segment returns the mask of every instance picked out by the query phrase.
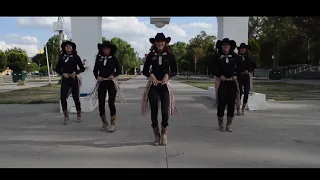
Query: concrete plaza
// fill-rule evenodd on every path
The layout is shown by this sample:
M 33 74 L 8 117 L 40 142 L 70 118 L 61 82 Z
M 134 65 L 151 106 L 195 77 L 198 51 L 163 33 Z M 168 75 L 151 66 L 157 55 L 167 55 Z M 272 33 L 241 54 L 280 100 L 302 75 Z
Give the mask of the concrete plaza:
M 120 84 L 127 100 L 127 104 L 117 104 L 117 131 L 113 133 L 107 133 L 99 131 L 101 124 L 97 110 L 83 114 L 83 123 L 74 122 L 66 126 L 62 125 L 63 116 L 59 112 L 59 104 L 23 105 L 0 105 L 0 163 L 0 167 L 80 167 L 141 168 L 216 167 L 320 167 L 320 114 L 318 101 L 277 103 L 278 102 L 268 102 L 269 109 L 264 111 L 247 112 L 245 116 L 235 117 L 233 126 L 234 132 L 220 132 L 217 128 L 216 110 L 212 101 L 206 97 L 206 91 L 176 82 L 172 82 L 179 114 L 170 118 L 168 136 L 168 145 L 155 147 L 151 144 L 154 139 L 150 119 L 150 113 L 146 116 L 140 116 L 140 100 L 143 89 L 146 83 L 146 77 L 140 76 Z M 70 115 L 71 120 L 75 120 L 75 115 Z

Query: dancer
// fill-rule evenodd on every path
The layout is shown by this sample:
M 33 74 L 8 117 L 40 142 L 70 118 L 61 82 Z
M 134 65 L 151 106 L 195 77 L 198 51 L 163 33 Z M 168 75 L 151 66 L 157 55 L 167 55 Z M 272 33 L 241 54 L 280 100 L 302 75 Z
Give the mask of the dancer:
M 240 94 L 240 100 L 242 95 L 243 95 L 243 101 L 241 110 L 241 114 L 240 111 L 240 102 L 237 106 L 237 115 L 244 115 L 249 95 L 249 90 L 252 94 L 252 73 L 256 67 L 254 56 L 250 53 L 249 48 L 250 50 L 249 46 L 242 42 L 238 48 L 237 46 L 239 58 L 239 62 L 237 68 L 237 74 L 239 86 Z
M 69 98 L 70 92 L 70 87 L 71 89 L 72 96 L 73 98 L 76 106 L 77 114 L 77 119 L 79 123 L 81 120 L 81 115 L 80 92 L 80 83 L 81 85 L 80 79 L 76 76 L 85 71 L 85 69 L 82 62 L 80 57 L 77 54 L 76 48 L 76 44 L 70 41 L 66 41 L 61 44 L 62 53 L 61 53 L 55 70 L 60 76 L 61 74 L 61 90 L 60 92 L 61 104 L 64 115 L 64 125 L 68 124 L 69 116 L 68 117 L 67 100 L 68 96 Z M 78 69 L 79 66 L 79 71 Z
M 214 70 L 215 68 L 214 74 L 219 80 L 217 81 L 221 82 L 217 85 L 216 91 L 217 89 L 217 113 L 219 128 L 220 131 L 224 131 L 223 120 L 225 109 L 227 105 L 227 123 L 226 130 L 231 133 L 232 131 L 231 125 L 234 117 L 235 105 L 237 98 L 239 97 L 238 92 L 238 86 L 236 74 L 236 67 L 238 59 L 238 55 L 233 51 L 236 47 L 236 42 L 227 38 L 225 38 L 217 44 L 218 52 L 215 57 L 214 62 Z
M 167 130 L 169 117 L 169 113 L 171 116 L 176 111 L 173 94 L 170 84 L 168 80 L 177 74 L 177 63 L 174 55 L 169 47 L 170 37 L 165 37 L 164 33 L 157 33 L 156 37 L 148 39 L 152 45 L 152 46 L 144 64 L 143 75 L 149 78 L 147 85 L 142 97 L 142 113 L 144 116 L 148 108 L 148 100 L 151 108 L 151 119 L 152 123 L 151 125 L 153 129 L 155 137 L 154 145 L 160 145 L 158 144 L 167 145 Z M 160 131 L 158 123 L 158 111 L 159 99 L 161 103 L 162 122 L 161 123 L 162 127 L 160 136 Z M 152 64 L 152 70 L 149 69 Z
M 96 61 L 94 66 L 93 73 L 97 81 L 98 81 L 93 91 L 91 98 L 96 98 L 96 90 L 97 92 L 98 103 L 99 109 L 99 113 L 103 124 L 101 130 L 101 131 L 105 131 L 114 132 L 116 129 L 116 123 L 115 125 L 116 117 L 116 111 L 115 102 L 117 94 L 122 92 L 119 87 L 119 85 L 116 79 L 117 76 L 120 75 L 120 67 L 119 62 L 115 54 L 117 47 L 109 42 L 110 41 L 106 41 L 101 44 L 98 44 L 98 53 L 96 57 Z M 108 104 L 110 111 L 110 125 L 108 129 L 108 123 L 105 112 L 105 102 L 107 93 L 108 91 Z

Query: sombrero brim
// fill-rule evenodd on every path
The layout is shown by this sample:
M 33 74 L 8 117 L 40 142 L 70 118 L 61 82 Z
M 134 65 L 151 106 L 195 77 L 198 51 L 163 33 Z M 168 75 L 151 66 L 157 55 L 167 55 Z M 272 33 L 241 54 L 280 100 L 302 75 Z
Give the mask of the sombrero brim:
M 230 40 L 226 42 L 227 41 L 222 41 L 218 40 L 216 46 L 219 50 L 220 49 L 222 48 L 222 44 L 225 43 L 229 43 L 230 45 L 230 50 L 233 51 L 237 46 L 236 47 L 236 42 L 234 40 Z
M 152 38 L 150 38 L 149 41 L 151 44 L 155 44 L 153 43 L 158 39 Z M 168 44 L 170 43 L 171 39 L 171 37 L 168 37 L 164 39 Z
M 73 50 L 77 49 L 76 48 L 76 44 L 70 41 L 65 41 L 67 42 L 63 42 L 61 45 L 61 48 L 64 49 L 67 44 L 68 46 L 68 44 L 72 46 Z
M 117 48 L 115 45 L 111 44 L 104 44 L 98 43 L 97 47 L 98 47 L 99 50 L 103 49 L 103 47 L 108 47 L 113 50 L 111 51 L 115 51 L 114 52 L 118 49 Z
M 250 46 L 248 45 L 244 46 L 237 47 L 238 51 L 241 47 L 242 48 L 250 49 Z

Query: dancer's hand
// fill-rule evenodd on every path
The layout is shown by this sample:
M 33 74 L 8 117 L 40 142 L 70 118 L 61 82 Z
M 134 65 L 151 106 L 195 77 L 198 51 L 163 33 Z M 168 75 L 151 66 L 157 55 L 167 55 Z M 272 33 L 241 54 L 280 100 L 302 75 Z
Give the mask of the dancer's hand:
M 103 78 L 99 76 L 95 79 L 98 81 L 102 81 L 103 79 Z
M 67 73 L 63 73 L 62 76 L 65 78 L 69 78 L 69 75 Z
M 222 75 L 223 76 L 220 76 L 221 81 L 225 81 L 226 79 L 226 77 Z
M 76 72 L 74 72 L 71 74 L 71 78 L 75 79 L 76 76 Z
M 113 80 L 115 77 L 112 75 L 111 74 L 108 78 L 108 80 Z
M 237 78 L 236 76 L 232 76 L 232 80 L 234 81 L 238 79 Z
M 245 69 L 244 74 L 249 74 L 248 70 L 246 70 Z
M 156 77 L 152 74 L 150 74 L 150 77 L 153 85 L 157 86 L 158 85 L 158 81 Z
M 164 76 L 162 82 L 161 83 L 162 85 L 167 83 L 169 79 L 169 75 L 168 74 L 164 74 L 166 75 Z

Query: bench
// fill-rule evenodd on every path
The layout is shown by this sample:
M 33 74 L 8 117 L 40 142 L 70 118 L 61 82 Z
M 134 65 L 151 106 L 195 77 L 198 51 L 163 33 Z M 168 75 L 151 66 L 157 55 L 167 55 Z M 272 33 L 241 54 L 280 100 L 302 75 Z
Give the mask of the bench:
M 252 111 L 259 110 L 266 110 L 267 108 L 267 106 L 266 95 L 261 93 L 255 93 L 255 92 L 251 95 L 249 95 L 249 98 L 247 106 L 247 110 L 254 110 Z M 216 100 L 216 94 L 215 87 L 208 87 L 207 94 L 207 96 L 211 99 Z M 243 96 L 242 97 L 243 99 Z M 241 102 L 242 104 L 242 101 Z

